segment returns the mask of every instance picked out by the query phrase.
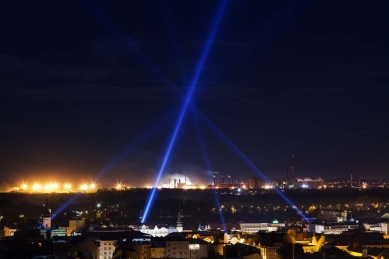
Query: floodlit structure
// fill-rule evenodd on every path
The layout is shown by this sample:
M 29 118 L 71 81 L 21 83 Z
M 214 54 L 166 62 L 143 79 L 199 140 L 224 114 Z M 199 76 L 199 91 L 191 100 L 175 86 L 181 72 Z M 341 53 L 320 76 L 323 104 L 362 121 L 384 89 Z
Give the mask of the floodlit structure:
M 258 232 L 259 231 L 268 231 L 266 232 L 276 231 L 280 228 L 285 227 L 285 223 L 239 223 L 242 234 L 253 234 Z
M 303 188 L 316 189 L 322 186 L 324 186 L 324 181 L 321 177 L 312 179 L 313 178 L 306 177 L 304 178 L 296 178 L 296 187 Z
M 68 236 L 72 235 L 73 232 L 85 228 L 85 220 L 81 218 L 73 218 L 69 220 L 69 227 L 67 229 L 67 234 Z
M 177 232 L 177 229 L 175 228 L 168 228 L 164 226 L 158 227 L 158 225 L 155 225 L 154 228 L 150 228 L 150 227 L 146 225 L 142 225 L 138 230 L 143 233 L 150 235 L 154 237 L 164 237 L 171 233 L 173 233 Z
M 44 228 L 51 228 L 51 219 L 52 215 L 51 213 L 51 209 L 49 208 L 48 199 L 46 199 L 45 208 L 46 208 L 44 212 L 43 211 L 43 215 L 42 220 L 43 220 L 42 225 Z

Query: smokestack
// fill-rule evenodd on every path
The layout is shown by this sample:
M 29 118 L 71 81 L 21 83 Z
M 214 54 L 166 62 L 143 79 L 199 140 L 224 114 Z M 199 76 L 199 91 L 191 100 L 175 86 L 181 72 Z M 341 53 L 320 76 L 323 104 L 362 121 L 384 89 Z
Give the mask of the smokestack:
M 286 184 L 288 187 L 289 183 L 289 176 L 288 167 L 288 163 L 286 166 Z
M 293 184 L 295 182 L 295 178 L 294 171 L 295 167 L 294 169 L 294 155 L 292 155 L 292 169 L 291 167 L 292 171 L 292 178 Z

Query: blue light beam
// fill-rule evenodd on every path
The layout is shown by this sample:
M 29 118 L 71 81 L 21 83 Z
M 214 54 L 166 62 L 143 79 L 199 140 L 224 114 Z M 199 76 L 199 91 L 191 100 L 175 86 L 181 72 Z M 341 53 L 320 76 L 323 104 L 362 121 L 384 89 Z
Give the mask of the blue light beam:
M 212 171 L 211 170 L 210 162 L 209 161 L 207 152 L 203 136 L 201 132 L 199 124 L 194 112 L 193 111 L 193 106 L 192 109 L 193 118 L 197 134 L 202 152 L 203 156 L 208 172 Z M 218 211 L 218 212 L 220 212 L 221 205 L 220 207 L 220 201 L 216 191 L 215 189 L 213 192 Z M 219 213 L 221 222 L 222 222 L 223 228 L 225 232 L 226 230 L 225 220 L 222 212 L 220 213 Z M 212 182 L 212 177 L 213 176 L 209 175 L 211 180 Z
M 223 14 L 226 6 L 227 0 L 221 0 L 219 10 L 214 20 L 213 24 L 209 33 L 206 41 L 205 46 L 202 52 L 190 84 L 189 89 L 184 99 L 184 103 L 178 118 L 169 143 L 166 151 L 153 188 L 150 196 L 144 211 L 145 211 L 141 221 L 142 224 L 146 221 L 150 208 L 154 199 L 154 196 L 161 177 L 165 168 L 178 133 L 190 102 L 195 88 L 197 84 L 199 78 L 203 67 L 208 56 L 212 42 L 215 36 L 217 29 L 218 28 Z
M 160 128 L 159 126 L 164 122 L 165 122 L 168 117 L 170 117 L 170 111 L 164 115 L 159 118 L 156 123 L 142 134 L 142 135 L 135 139 L 135 141 L 131 144 L 119 155 L 115 158 L 114 158 L 112 162 L 103 168 L 99 173 L 95 179 L 95 181 L 110 171 L 119 163 L 138 147 L 140 145 L 147 140 L 147 138 L 151 136 L 156 130 Z M 53 214 L 53 218 L 57 215 L 58 215 L 63 211 L 75 201 L 76 201 L 81 194 L 82 193 L 78 193 L 78 194 L 73 195 L 70 199 L 63 203 Z
M 213 124 L 211 120 L 209 119 L 197 109 L 195 114 L 199 114 L 204 121 L 209 125 L 211 129 L 215 131 L 217 135 L 223 139 L 227 145 L 229 145 L 246 163 L 251 169 L 255 172 L 266 182 L 271 183 L 269 179 L 241 150 L 214 124 Z M 291 202 L 291 200 L 286 197 L 278 188 L 274 188 L 274 189 L 279 196 L 286 201 L 287 205 L 288 204 L 299 214 L 308 222 L 310 222 L 309 221 L 305 215 Z

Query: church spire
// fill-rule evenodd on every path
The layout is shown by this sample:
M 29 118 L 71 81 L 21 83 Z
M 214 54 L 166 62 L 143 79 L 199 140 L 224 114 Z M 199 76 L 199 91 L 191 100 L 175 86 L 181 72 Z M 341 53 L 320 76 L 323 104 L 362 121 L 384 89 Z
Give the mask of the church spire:
M 52 215 L 51 210 L 49 207 L 48 199 L 46 197 L 45 209 L 43 213 L 43 222 L 42 226 L 47 228 L 51 228 L 51 219 Z

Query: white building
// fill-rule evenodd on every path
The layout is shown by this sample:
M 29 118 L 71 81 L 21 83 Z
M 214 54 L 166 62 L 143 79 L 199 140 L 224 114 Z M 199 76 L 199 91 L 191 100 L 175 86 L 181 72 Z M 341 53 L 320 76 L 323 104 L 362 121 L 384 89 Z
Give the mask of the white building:
M 348 231 L 352 229 L 356 229 L 360 227 L 356 224 L 309 224 L 308 230 L 306 231 L 320 234 L 331 235 L 339 235 L 346 231 Z
M 117 240 L 113 239 L 100 239 L 96 241 L 99 241 L 100 245 L 99 250 L 100 258 L 98 259 L 108 259 L 112 258 L 114 250 L 115 250 L 115 244 Z
M 388 235 L 389 229 L 388 230 L 389 226 L 388 223 L 387 223 L 379 222 L 381 223 L 373 224 L 364 224 L 364 227 L 369 231 L 374 231 L 382 233 L 386 235 Z
M 240 228 L 242 233 L 251 234 L 257 233 L 259 231 L 266 231 L 270 232 L 272 231 L 276 231 L 281 227 L 285 227 L 285 223 L 240 223 Z
M 175 228 L 171 228 L 161 227 L 159 228 L 156 224 L 154 228 L 149 228 L 149 226 L 143 225 L 138 229 L 138 230 L 143 233 L 150 235 L 154 237 L 164 237 L 169 234 L 172 233 L 177 232 L 177 229 Z

